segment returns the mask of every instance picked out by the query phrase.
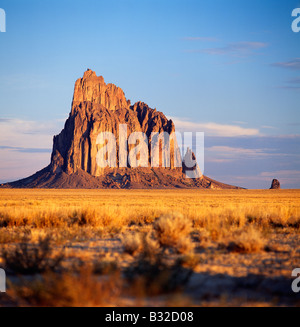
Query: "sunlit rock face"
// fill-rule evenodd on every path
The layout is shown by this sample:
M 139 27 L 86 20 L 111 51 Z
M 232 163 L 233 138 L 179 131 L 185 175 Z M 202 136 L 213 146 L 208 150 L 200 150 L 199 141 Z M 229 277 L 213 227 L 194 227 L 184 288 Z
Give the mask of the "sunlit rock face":
M 63 129 L 59 135 L 54 136 L 53 147 L 50 164 L 42 170 L 27 178 L 1 186 L 1 187 L 48 188 L 237 188 L 232 186 L 215 181 L 203 175 L 200 170 L 193 152 L 189 149 L 183 156 L 184 164 L 177 143 L 174 124 L 163 113 L 151 108 L 146 104 L 140 101 L 132 105 L 126 98 L 122 89 L 112 84 L 106 84 L 103 77 L 88 69 L 83 76 L 76 81 L 75 85 L 71 111 Z M 114 165 L 99 165 L 99 155 L 105 146 L 106 160 Z M 107 133 L 113 136 L 114 142 L 101 143 L 98 136 Z M 143 135 L 144 139 L 131 139 L 137 132 Z M 137 151 L 137 147 L 143 151 Z
M 82 170 L 94 176 L 99 176 L 105 173 L 103 168 L 97 165 L 96 157 L 100 147 L 97 143 L 97 138 L 100 132 L 110 132 L 115 136 L 117 145 L 116 149 L 117 153 L 117 167 L 119 167 L 119 127 L 122 123 L 127 125 L 127 137 L 134 132 L 142 132 L 146 134 L 148 141 L 148 162 L 150 168 L 151 162 L 151 134 L 155 132 L 159 133 L 166 132 L 170 135 L 175 131 L 175 127 L 172 121 L 167 119 L 164 114 L 152 109 L 142 102 L 138 102 L 131 106 L 129 100 L 126 100 L 123 90 L 113 84 L 106 84 L 102 76 L 97 76 L 95 72 L 88 70 L 84 73 L 83 78 L 78 79 L 75 84 L 74 93 L 71 112 L 60 135 L 54 137 L 54 142 L 51 163 L 52 172 L 58 172 L 63 171 L 69 174 Z M 170 163 L 168 166 L 172 169 L 181 166 L 177 164 L 174 168 L 174 142 L 172 140 L 170 150 Z M 177 162 L 181 161 L 179 152 L 176 150 Z M 128 152 L 136 145 L 128 145 Z M 108 146 L 108 153 L 111 153 L 113 149 Z

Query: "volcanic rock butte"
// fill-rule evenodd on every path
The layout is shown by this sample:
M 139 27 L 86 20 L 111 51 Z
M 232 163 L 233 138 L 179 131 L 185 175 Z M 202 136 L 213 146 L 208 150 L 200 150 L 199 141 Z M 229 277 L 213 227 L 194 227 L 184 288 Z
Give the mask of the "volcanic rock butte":
M 14 182 L 5 184 L 4 187 L 37 188 L 179 188 L 238 188 L 215 181 L 201 174 L 197 163 L 191 168 L 186 167 L 184 163 L 180 168 L 174 162 L 182 162 L 176 139 L 172 139 L 170 143 L 170 166 L 166 168 L 162 167 L 162 151 L 159 156 L 159 164 L 157 168 L 151 167 L 151 133 L 156 132 L 160 133 L 165 132 L 170 134 L 176 130 L 172 120 L 167 119 L 164 114 L 148 107 L 144 102 L 138 102 L 133 105 L 126 98 L 122 89 L 112 84 L 106 84 L 102 76 L 98 77 L 94 71 L 88 69 L 81 78 L 76 81 L 75 85 L 71 111 L 63 129 L 60 134 L 54 137 L 51 163 L 44 169 L 27 178 Z M 120 169 L 119 160 L 120 151 L 119 142 L 119 124 L 127 124 L 127 137 L 134 132 L 144 132 L 149 139 L 148 148 L 148 167 L 141 167 L 133 168 L 129 166 Z M 112 132 L 116 139 L 117 164 L 115 168 L 102 168 L 97 163 L 96 157 L 99 150 L 103 145 L 97 144 L 97 138 L 100 132 Z M 186 178 L 185 172 L 193 170 L 199 173 L 199 178 Z M 196 159 L 192 151 L 188 149 L 184 158 Z M 127 144 L 127 149 L 129 153 L 138 144 Z M 165 144 L 161 142 L 159 146 L 160 152 Z M 107 145 L 109 154 L 112 149 Z
M 280 183 L 277 179 L 273 179 L 271 185 L 270 189 L 280 189 L 281 188 Z

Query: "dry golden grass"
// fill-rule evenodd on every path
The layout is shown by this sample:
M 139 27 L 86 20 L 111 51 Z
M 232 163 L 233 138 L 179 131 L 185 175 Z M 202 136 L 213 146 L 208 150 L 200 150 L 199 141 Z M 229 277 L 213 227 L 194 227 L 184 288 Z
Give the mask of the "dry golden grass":
M 192 230 L 192 220 L 180 213 L 176 213 L 172 212 L 174 213 L 165 214 L 160 217 L 154 224 L 154 230 L 158 241 L 163 248 L 173 248 L 177 250 L 181 253 L 185 252 L 192 248 L 189 241 L 190 234 Z
M 192 220 L 195 227 L 204 227 L 208 228 L 225 227 L 234 225 L 241 227 L 248 222 L 254 222 L 262 226 L 273 224 L 285 226 L 298 225 L 300 220 L 300 192 L 296 190 L 267 191 L 255 190 L 148 190 L 31 190 L 19 190 L 1 189 L 0 194 L 0 227 L 17 227 L 28 226 L 36 228 L 45 228 L 81 226 L 114 227 L 119 229 L 130 224 L 152 224 L 157 217 L 174 212 L 180 213 Z
M 37 279 L 20 283 L 13 284 L 8 293 L 12 301 L 16 302 L 20 306 L 33 306 L 56 307 L 79 307 L 102 306 L 113 306 L 117 301 L 122 290 L 122 286 L 120 282 L 120 277 L 118 273 L 115 273 L 105 280 L 100 280 L 93 273 L 90 267 L 82 267 L 78 274 L 70 273 L 64 273 L 59 275 L 49 272 L 43 275 L 41 279 Z
M 63 253 L 60 275 L 47 273 L 45 288 L 40 285 L 32 284 L 11 289 L 15 297 L 20 297 L 20 304 L 23 300 L 29 305 L 41 300 L 41 305 L 81 305 L 75 293 L 56 302 L 53 293 L 47 303 L 45 298 L 50 291 L 51 277 L 58 287 L 66 287 L 80 277 L 81 267 L 89 266 L 93 268 L 90 275 L 105 274 L 111 275 L 117 272 L 127 271 L 130 266 L 135 267 L 135 276 L 144 283 L 144 295 L 148 294 L 146 290 L 152 271 L 155 275 L 151 288 L 161 290 L 166 289 L 169 282 L 177 285 L 185 268 L 196 273 L 213 274 L 225 273 L 229 276 L 240 278 L 249 274 L 290 278 L 290 269 L 300 261 L 300 191 L 296 190 L 143 190 L 48 190 L 38 189 L 24 190 L 0 189 L 0 245 L 6 249 L 0 260 L 0 266 L 10 266 L 11 271 L 20 272 L 28 263 L 34 267 L 36 258 L 38 262 L 40 257 L 33 254 L 36 248 L 42 248 L 39 242 L 51 235 L 51 251 L 56 254 Z M 26 258 L 22 250 L 29 252 L 27 258 L 20 269 L 13 267 L 19 256 Z M 102 305 L 101 301 L 91 296 L 91 305 Z M 68 271 L 76 271 L 77 275 L 68 278 Z M 28 299 L 23 297 L 28 293 L 33 292 Z M 160 286 L 154 285 L 161 279 Z M 25 238 L 27 244 L 21 246 Z M 130 286 L 134 290 L 135 281 Z M 50 259 L 56 256 L 51 254 Z
M 30 239 L 26 238 L 28 237 L 23 238 L 22 242 L 18 244 L 12 248 L 8 249 L 2 249 L 2 255 L 6 269 L 11 270 L 15 273 L 26 274 L 34 274 L 43 272 L 53 270 L 58 267 L 60 263 L 63 258 L 62 255 L 52 256 L 53 249 L 51 245 L 51 240 L 50 236 L 46 236 L 45 238 L 39 238 L 38 244 L 31 244 Z
M 134 255 L 142 251 L 143 247 L 143 235 L 140 233 L 133 233 L 135 234 L 129 233 L 127 233 L 122 236 L 122 242 L 124 247 L 124 251 L 129 254 L 132 255 Z
M 237 231 L 232 236 L 232 240 L 227 241 L 227 249 L 233 252 L 246 253 L 251 253 L 260 252 L 264 249 L 266 241 L 261 234 L 260 231 L 250 226 L 249 228 Z

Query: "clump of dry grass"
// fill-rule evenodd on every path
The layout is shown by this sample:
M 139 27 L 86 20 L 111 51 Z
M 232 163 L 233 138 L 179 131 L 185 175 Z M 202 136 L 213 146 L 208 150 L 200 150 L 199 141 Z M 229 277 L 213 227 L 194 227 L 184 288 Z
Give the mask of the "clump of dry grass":
M 6 228 L 0 228 L 0 244 L 6 244 L 10 243 L 19 242 L 25 237 L 23 236 L 29 235 L 31 234 L 31 230 L 28 229 L 23 227 L 8 227 Z
M 8 290 L 8 294 L 13 301 L 18 305 L 33 306 L 68 307 L 108 306 L 115 304 L 122 290 L 122 280 L 119 273 L 112 274 L 104 280 L 100 280 L 97 276 L 93 274 L 91 267 L 84 267 L 80 269 L 79 273 L 75 274 L 70 272 L 61 274 L 50 272 L 43 274 L 41 278 L 30 281 L 23 280 L 21 284 L 13 284 Z
M 230 208 L 232 206 L 226 207 L 224 202 L 224 206 L 215 208 L 215 207 L 206 208 L 202 208 L 197 212 L 193 218 L 193 228 L 204 228 L 208 229 L 219 228 L 243 227 L 247 221 L 245 215 L 243 208 L 238 207 Z
M 63 254 L 59 254 L 53 257 L 53 249 L 51 245 L 51 239 L 49 235 L 43 238 L 40 238 L 38 244 L 30 244 L 30 240 L 29 237 L 25 236 L 21 243 L 17 244 L 13 249 L 8 250 L 4 249 L 2 252 L 2 256 L 6 269 L 10 270 L 16 273 L 20 273 L 25 275 L 30 274 L 40 273 L 45 271 L 57 269 L 63 258 Z
M 296 217 L 297 216 L 291 216 L 287 221 L 287 226 L 292 228 L 299 229 L 300 229 L 300 216 Z
M 232 240 L 227 241 L 227 249 L 232 252 L 236 252 L 245 254 L 246 253 L 253 253 L 260 252 L 265 249 L 264 248 L 266 244 L 265 240 L 264 239 L 259 230 L 255 229 L 252 225 L 248 227 L 238 231 L 233 234 Z
M 192 253 L 184 255 L 183 255 L 178 258 L 177 260 L 177 264 L 181 265 L 183 267 L 193 270 L 197 267 L 200 262 L 200 258 L 198 254 Z
M 70 226 L 74 225 L 83 226 L 87 225 L 94 226 L 96 225 L 96 221 L 95 216 L 96 218 L 95 212 L 91 210 L 75 210 L 69 217 L 68 221 L 68 225 Z
M 174 250 L 178 254 L 189 252 L 193 255 L 194 247 L 190 237 L 191 225 L 191 221 L 186 219 L 180 214 L 168 214 L 161 217 L 156 221 L 148 232 L 132 234 L 128 234 L 123 237 L 123 241 L 124 251 L 135 256 L 135 260 L 130 266 L 126 267 L 124 271 L 132 289 L 139 292 L 143 292 L 142 296 L 148 296 L 159 295 L 167 292 L 171 292 L 183 287 L 189 279 L 193 271 L 193 260 L 183 259 L 183 255 L 172 257 L 167 253 L 166 249 Z M 171 237 L 167 241 L 167 235 Z
M 160 245 L 156 238 L 155 239 L 152 235 L 154 234 L 151 232 L 149 232 L 143 235 L 143 250 L 142 252 L 144 257 L 148 257 L 151 261 L 156 255 L 161 250 Z
M 291 216 L 287 217 L 272 215 L 274 216 L 269 217 L 269 223 L 272 227 L 277 228 L 282 228 L 289 227 L 297 229 L 300 228 L 300 217 Z
M 175 247 L 177 253 L 178 252 L 180 254 L 191 253 L 193 252 L 195 247 L 190 237 L 184 237 L 186 238 L 182 238 L 178 239 L 178 240 Z
M 132 233 L 127 233 L 122 236 L 122 242 L 125 252 L 131 255 L 135 255 L 142 252 L 155 253 L 161 249 L 163 251 L 170 249 L 180 254 L 191 252 L 194 250 L 194 245 L 191 238 L 192 224 L 191 220 L 179 213 L 173 213 L 160 216 L 153 224 L 152 227 L 148 233 L 142 233 L 138 232 Z
M 84 206 L 75 209 L 71 208 L 62 209 L 64 208 L 50 208 L 34 209 L 30 207 L 21 207 L 20 210 L 16 208 L 0 208 L 0 228 L 15 227 L 46 228 L 63 228 L 80 226 L 79 227 L 89 226 L 94 227 L 106 227 L 110 228 L 114 227 L 119 229 L 128 224 L 128 219 L 115 210 L 98 210 L 95 208 L 91 208 Z
M 128 233 L 124 234 L 121 238 L 124 249 L 124 253 L 125 252 L 131 255 L 134 255 L 140 252 L 143 248 L 143 243 L 142 234 L 138 232 L 134 233 Z
M 130 284 L 130 288 L 136 292 L 138 287 L 138 291 L 143 293 L 142 296 L 154 296 L 176 291 L 177 291 L 183 288 L 190 278 L 193 272 L 191 266 L 186 265 L 180 260 L 170 260 L 161 250 L 154 253 L 142 252 L 131 265 L 125 268 L 124 272 Z
M 156 238 L 153 237 L 153 235 L 152 231 L 145 233 L 138 232 L 132 233 L 127 233 L 121 237 L 124 250 L 124 252 L 129 254 L 133 256 L 139 254 L 143 253 L 144 255 L 145 256 L 150 257 L 154 255 L 159 251 L 161 250 L 160 245 Z
M 266 230 L 270 229 L 279 228 L 286 228 L 288 227 L 297 229 L 300 228 L 300 220 L 299 209 L 286 205 L 280 205 L 282 206 L 270 207 L 265 208 L 260 206 L 256 207 L 252 207 L 251 209 L 247 208 L 245 210 L 248 223 L 254 224 L 263 228 Z
M 192 250 L 193 246 L 191 242 L 190 234 L 192 230 L 192 221 L 185 216 L 180 213 L 172 213 L 170 214 L 162 215 L 154 224 L 153 228 L 157 239 L 159 243 L 164 249 L 168 248 L 172 248 L 181 253 Z

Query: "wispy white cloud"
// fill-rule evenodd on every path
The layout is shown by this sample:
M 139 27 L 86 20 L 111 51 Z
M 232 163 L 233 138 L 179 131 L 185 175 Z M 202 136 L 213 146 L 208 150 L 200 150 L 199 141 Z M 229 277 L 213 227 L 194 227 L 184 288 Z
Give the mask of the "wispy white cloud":
M 268 189 L 271 185 L 271 183 L 274 178 L 278 179 L 281 184 L 281 188 L 299 188 L 300 182 L 300 171 L 296 170 L 281 170 L 277 171 L 263 172 L 256 174 L 243 175 L 233 174 L 229 174 L 223 177 L 223 181 L 230 183 L 235 185 L 244 186 L 257 189 L 260 188 Z
M 285 85 L 281 85 L 276 88 L 287 90 L 298 91 L 300 91 L 300 77 L 295 77 L 297 78 L 294 78 L 287 80 Z M 299 60 L 299 68 L 300 66 L 300 58 Z M 291 69 L 295 69 L 297 68 L 293 68 Z
M 243 41 L 245 42 L 240 42 L 230 43 L 222 47 L 218 47 L 202 49 L 198 49 L 186 50 L 186 52 L 192 52 L 205 53 L 211 55 L 224 55 L 236 57 L 247 57 L 256 54 L 258 50 L 263 49 L 261 48 L 265 48 L 269 45 L 267 43 L 259 42 L 247 42 Z
M 271 136 L 263 135 L 262 136 L 230 137 L 218 137 L 214 136 L 205 138 L 205 160 L 206 174 L 215 179 L 231 184 L 249 188 L 269 188 L 273 178 L 278 178 L 283 188 L 300 188 L 300 180 L 298 171 L 300 166 L 300 154 L 298 150 L 300 146 L 300 135 L 276 135 Z
M 279 135 L 273 136 L 269 136 L 270 138 L 274 137 L 272 138 L 285 139 L 298 139 L 300 138 L 300 134 L 283 134 Z M 296 126 L 299 124 L 296 124 L 292 126 Z
M 60 132 L 62 123 L 56 120 L 54 121 L 43 122 L 15 119 L 0 118 L 0 123 L 0 182 L 10 181 L 29 176 L 30 175 L 43 168 L 50 163 L 50 158 L 53 140 L 53 136 L 59 132 Z
M 58 133 L 60 129 L 61 122 L 56 121 L 42 122 L 24 120 L 16 119 L 0 119 L 0 127 L 1 131 L 0 136 L 0 146 L 4 147 L 21 148 L 28 148 L 32 149 L 39 148 L 52 148 L 52 143 L 53 135 Z
M 218 163 L 238 162 L 246 160 L 248 161 L 251 160 L 264 160 L 269 157 L 276 156 L 281 156 L 281 154 L 275 153 L 270 149 L 258 148 L 257 149 L 237 147 L 225 146 L 212 146 L 206 148 L 206 153 L 205 162 Z
M 291 126 L 300 126 L 300 123 L 298 122 L 292 122 L 294 123 L 289 123 L 286 125 Z
M 194 132 L 205 132 L 207 135 L 212 136 L 236 137 L 237 136 L 251 136 L 260 135 L 259 129 L 253 128 L 247 128 L 236 125 L 220 124 L 214 122 L 202 123 L 192 122 L 185 118 L 171 117 L 175 125 L 176 131 L 182 132 L 184 131 L 189 132 L 187 131 Z
M 43 152 L 33 152 L 29 153 L 25 152 L 15 151 L 11 149 L 0 149 L 0 183 L 17 180 L 21 178 L 27 177 L 31 175 L 45 167 L 50 163 L 50 159 L 51 153 Z
M 276 171 L 268 172 L 264 172 L 260 173 L 260 176 L 265 177 L 271 177 L 275 176 L 284 177 L 288 177 L 299 178 L 300 180 L 300 170 L 278 170 Z
M 249 157 L 254 158 L 263 157 L 271 155 L 274 155 L 267 152 L 270 149 L 259 149 L 261 148 L 255 149 L 243 148 L 239 147 L 223 146 L 213 146 L 206 149 L 209 151 L 218 153 L 218 155 L 227 157 L 232 158 L 232 159 L 237 157 L 239 158 L 243 158 L 247 157 L 249 160 Z
M 286 85 L 288 86 L 280 86 L 277 88 L 287 90 L 297 91 L 300 91 L 300 85 L 299 87 L 297 86 L 290 86 Z
M 51 148 L 28 148 L 18 147 L 4 146 L 0 146 L 0 150 L 11 150 L 24 153 L 51 153 Z
M 296 77 L 298 78 L 293 78 L 287 81 L 288 83 L 293 84 L 300 84 L 300 77 Z
M 219 146 L 215 146 L 207 147 L 206 150 L 208 153 L 208 161 L 217 162 L 216 159 L 219 160 L 231 161 L 244 160 L 255 159 L 253 160 L 264 159 L 269 159 L 273 157 L 280 157 L 281 159 L 285 157 L 287 158 L 290 157 L 294 159 L 300 157 L 300 155 L 288 153 L 286 153 L 279 151 L 274 148 L 249 148 L 241 147 L 223 146 Z
M 277 67 L 288 69 L 295 70 L 300 70 L 300 58 L 296 58 L 289 61 L 283 62 L 278 62 L 271 64 L 272 66 Z
M 274 178 L 278 179 L 283 186 L 286 184 L 294 185 L 299 187 L 300 179 L 300 170 L 276 170 L 278 171 L 262 172 L 260 173 L 258 177 L 262 179 L 267 181 L 272 179 Z
M 267 125 L 262 125 L 261 128 L 266 129 L 278 129 L 278 128 L 273 126 Z
M 234 160 L 227 158 L 228 159 L 221 158 L 223 159 L 219 158 L 212 158 L 206 159 L 205 157 L 206 161 L 205 159 L 206 162 L 215 163 L 220 163 L 220 164 L 232 162 Z
M 249 123 L 242 121 L 233 121 L 234 124 L 242 125 L 246 125 Z

